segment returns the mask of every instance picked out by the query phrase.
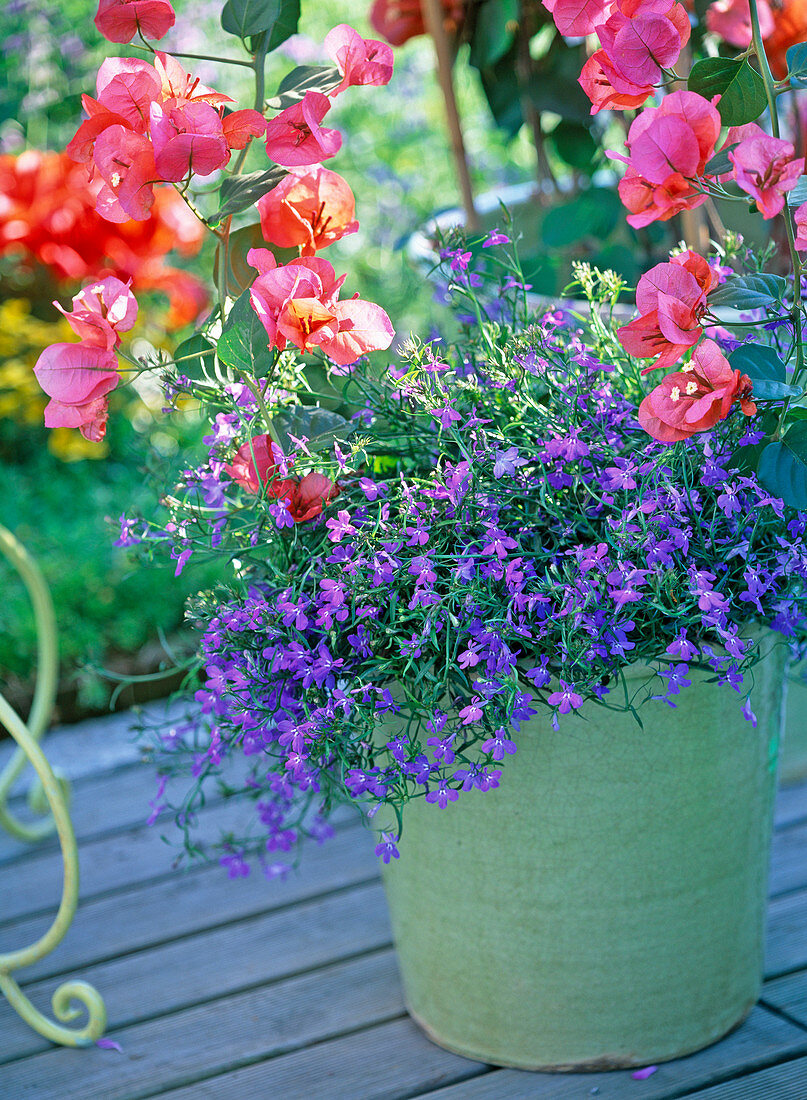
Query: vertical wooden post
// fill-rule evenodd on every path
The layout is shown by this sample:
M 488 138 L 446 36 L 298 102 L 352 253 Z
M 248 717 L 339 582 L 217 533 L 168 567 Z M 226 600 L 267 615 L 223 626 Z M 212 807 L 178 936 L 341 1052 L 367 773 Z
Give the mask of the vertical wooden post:
M 480 225 L 474 202 L 473 193 L 459 114 L 453 84 L 451 51 L 448 36 L 444 28 L 441 0 L 421 0 L 422 11 L 425 25 L 433 40 L 435 48 L 438 79 L 445 102 L 447 124 L 462 198 L 466 227 L 470 232 L 478 232 Z

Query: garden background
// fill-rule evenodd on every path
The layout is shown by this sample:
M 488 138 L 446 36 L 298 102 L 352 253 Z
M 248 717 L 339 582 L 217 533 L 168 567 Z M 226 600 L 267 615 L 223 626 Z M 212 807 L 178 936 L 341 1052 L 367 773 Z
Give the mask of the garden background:
M 111 50 L 92 23 L 96 5 L 89 0 L 67 0 L 57 8 L 40 0 L 9 0 L 0 14 L 0 480 L 0 521 L 14 531 L 39 562 L 50 585 L 58 617 L 62 666 L 58 718 L 69 721 L 161 690 L 175 681 L 145 682 L 123 690 L 113 676 L 150 675 L 188 654 L 193 645 L 183 627 L 185 596 L 217 581 L 217 565 L 193 562 L 176 579 L 172 563 L 164 559 L 145 569 L 116 545 L 119 517 L 128 511 L 149 512 L 148 471 L 175 465 L 203 433 L 191 408 L 170 423 L 161 414 L 162 396 L 156 384 L 123 385 L 114 393 L 108 433 L 103 445 L 88 443 L 72 429 L 46 430 L 41 422 L 45 400 L 31 372 L 41 349 L 70 332 L 51 303 L 54 297 L 66 307 L 83 280 L 65 273 L 63 262 L 47 262 L 50 225 L 70 187 L 40 166 L 36 198 L 22 215 L 14 199 L 26 150 L 63 150 L 81 120 L 81 92 L 92 88 L 98 64 Z M 353 183 L 361 231 L 331 246 L 331 260 L 361 297 L 378 303 L 390 314 L 401 341 L 411 330 L 425 336 L 448 321 L 439 293 L 407 255 L 407 239 L 432 213 L 459 205 L 459 192 L 430 39 L 420 35 L 395 50 L 395 74 L 382 93 L 340 97 L 331 122 L 346 135 L 342 150 L 330 165 Z M 481 193 L 533 179 L 535 154 L 524 127 L 515 139 L 496 127 L 465 46 L 455 67 L 455 83 L 474 191 Z M 0 689 L 24 713 L 31 693 L 36 641 L 25 589 L 8 567 L 0 564 Z M 268 59 L 267 86 L 272 87 L 292 64 L 322 63 L 322 37 L 338 22 L 349 22 L 363 35 L 373 37 L 367 7 L 342 0 L 303 0 L 299 32 Z M 182 318 L 198 308 L 198 290 L 157 274 L 140 314 L 150 318 L 138 335 L 170 349 L 193 329 Z M 162 44 L 169 51 L 236 56 L 237 43 L 220 29 L 220 4 L 177 0 L 177 22 Z M 199 255 L 193 240 L 167 254 L 166 263 L 190 272 L 210 270 L 209 257 Z M 227 91 L 244 102 L 251 100 L 248 69 L 227 71 Z M 214 83 L 217 66 L 193 61 L 193 73 Z M 89 256 L 106 247 L 104 240 L 86 242 Z M 142 262 L 153 238 L 140 243 Z M 169 304 L 159 284 L 176 295 Z M 164 251 L 171 242 L 155 242 Z

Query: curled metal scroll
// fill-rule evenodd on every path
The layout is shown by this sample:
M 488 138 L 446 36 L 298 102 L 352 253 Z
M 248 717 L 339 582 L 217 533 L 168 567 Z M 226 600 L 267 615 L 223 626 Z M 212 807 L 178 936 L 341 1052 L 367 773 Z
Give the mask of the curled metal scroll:
M 55 774 L 38 743 L 48 723 L 54 705 L 58 668 L 58 651 L 55 618 L 47 587 L 40 571 L 25 549 L 11 533 L 0 525 L 0 549 L 23 578 L 33 605 L 37 628 L 38 662 L 35 694 L 28 722 L 24 722 L 7 700 L 0 694 L 0 722 L 16 742 L 16 750 L 0 777 L 0 825 L 16 838 L 28 842 L 40 840 L 56 830 L 64 864 L 64 876 L 61 901 L 52 925 L 40 939 L 28 947 L 0 955 L 0 991 L 19 1015 L 36 1031 L 53 1042 L 69 1046 L 89 1046 L 103 1034 L 106 1024 L 106 1010 L 102 998 L 92 986 L 82 981 L 69 981 L 58 987 L 52 998 L 53 1013 L 58 1023 L 41 1013 L 26 996 L 12 974 L 48 955 L 62 941 L 72 922 L 78 902 L 79 874 L 77 846 L 69 812 L 65 785 Z M 7 803 L 11 788 L 27 764 L 36 771 L 38 785 L 29 801 L 35 810 L 47 805 L 47 816 L 32 824 L 23 823 L 9 810 Z M 67 1026 L 82 1016 L 86 1010 L 87 1020 L 83 1027 Z

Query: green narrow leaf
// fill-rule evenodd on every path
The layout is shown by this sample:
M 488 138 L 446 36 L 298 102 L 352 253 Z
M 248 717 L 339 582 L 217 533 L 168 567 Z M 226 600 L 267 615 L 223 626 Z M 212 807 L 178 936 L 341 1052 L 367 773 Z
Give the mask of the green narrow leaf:
M 767 103 L 764 83 L 761 76 L 750 64 L 747 59 L 741 61 L 727 58 L 708 58 L 697 62 L 692 68 L 687 83 L 688 89 L 710 100 L 715 95 L 721 95 L 717 108 L 724 124 L 729 126 L 740 125 L 756 120 L 766 109 Z
M 251 305 L 249 288 L 239 296 L 233 305 L 225 323 L 217 345 L 217 354 L 221 362 L 232 369 L 253 374 L 257 377 L 262 377 L 271 367 L 273 358 L 268 346 L 267 334 Z
M 738 147 L 736 142 L 717 152 L 705 165 L 704 170 L 704 175 L 717 176 L 723 175 L 733 171 L 733 165 L 727 154 Z
M 270 52 L 297 31 L 300 14 L 300 0 L 228 0 L 222 11 L 221 24 L 225 31 L 242 39 L 268 32 L 268 38 L 263 45 L 264 52 Z
M 789 79 L 792 86 L 798 88 L 807 87 L 807 42 L 799 42 L 788 49 L 786 55 Z
M 288 174 L 287 169 L 275 165 L 270 169 L 239 176 L 226 177 L 221 184 L 220 193 L 221 206 L 218 212 L 209 220 L 209 224 L 214 227 L 227 217 L 234 215 L 252 207 L 262 196 L 271 190 Z
M 782 498 L 785 503 L 800 510 L 807 510 L 807 421 L 800 420 L 791 426 L 783 440 L 768 444 L 762 453 L 758 467 L 758 476 L 762 486 L 774 495 Z
M 326 94 L 338 86 L 342 78 L 336 66 L 318 66 L 311 65 L 297 67 L 287 74 L 278 87 L 276 96 L 267 101 L 268 106 L 275 110 L 283 110 L 302 100 L 308 91 L 314 91 Z
M 769 307 L 781 302 L 789 284 L 784 277 L 765 273 L 730 277 L 727 281 L 709 294 L 709 307 L 730 307 L 746 310 Z
M 782 400 L 787 397 L 800 397 L 802 392 L 800 388 L 788 383 L 786 366 L 776 351 L 769 346 L 753 344 L 745 344 L 731 352 L 728 358 L 732 368 L 739 370 L 750 378 L 753 385 L 753 398 L 761 400 Z

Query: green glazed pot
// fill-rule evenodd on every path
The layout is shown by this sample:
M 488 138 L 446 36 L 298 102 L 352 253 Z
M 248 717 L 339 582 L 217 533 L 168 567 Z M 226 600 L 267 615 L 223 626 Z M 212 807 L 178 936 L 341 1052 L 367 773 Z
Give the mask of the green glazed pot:
M 780 767 L 780 782 L 784 785 L 797 784 L 807 779 L 807 683 L 804 678 L 807 673 L 804 661 L 793 667 L 788 676 L 788 682 L 784 732 L 782 744 Z
M 547 719 L 532 719 L 514 738 L 520 748 L 505 764 L 499 789 L 465 793 L 443 810 L 419 798 L 406 806 L 399 858 L 383 870 L 407 1007 L 434 1042 L 473 1059 L 518 1068 L 565 1071 L 639 1066 L 675 1058 L 714 1042 L 746 1017 L 760 993 L 771 824 L 787 648 L 765 639 L 767 654 L 756 670 L 752 701 L 759 722 L 756 729 L 742 717 L 740 696 L 694 672 L 675 709 L 654 701 L 641 708 L 642 729 L 631 716 L 586 704 L 581 721 L 569 716 L 555 733 Z M 632 689 L 649 677 L 647 666 L 625 670 Z

